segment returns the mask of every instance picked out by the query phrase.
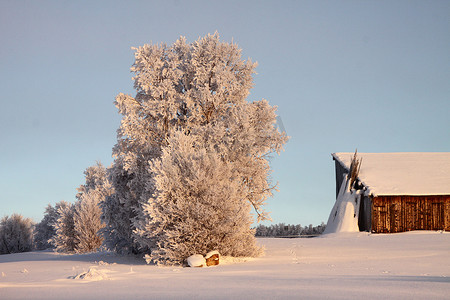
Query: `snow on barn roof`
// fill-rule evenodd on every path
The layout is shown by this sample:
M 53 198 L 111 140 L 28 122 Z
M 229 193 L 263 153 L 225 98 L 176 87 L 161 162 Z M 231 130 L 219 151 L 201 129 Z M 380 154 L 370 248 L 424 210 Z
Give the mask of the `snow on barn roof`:
M 390 195 L 450 195 L 450 152 L 436 153 L 415 153 L 357 153 L 357 156 L 362 159 L 361 169 L 358 177 L 367 188 L 369 193 L 375 196 Z M 354 153 L 333 153 L 332 156 L 344 166 L 349 169 L 351 161 Z

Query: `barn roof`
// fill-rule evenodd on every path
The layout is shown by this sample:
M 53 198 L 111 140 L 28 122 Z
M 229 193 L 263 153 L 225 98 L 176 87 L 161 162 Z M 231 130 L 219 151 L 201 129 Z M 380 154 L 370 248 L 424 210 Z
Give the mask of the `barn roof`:
M 368 189 L 368 193 L 375 196 L 400 195 L 450 195 L 450 152 L 434 153 L 412 153 L 357 153 L 358 157 L 362 159 L 361 170 L 360 168 L 359 178 Z M 333 158 L 349 170 L 351 159 L 354 153 L 332 153 Z

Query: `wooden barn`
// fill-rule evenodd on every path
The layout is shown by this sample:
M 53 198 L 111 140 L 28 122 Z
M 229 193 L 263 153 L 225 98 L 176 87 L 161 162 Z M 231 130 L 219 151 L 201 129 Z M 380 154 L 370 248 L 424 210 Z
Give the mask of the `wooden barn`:
M 362 160 L 359 174 L 357 180 L 359 189 L 364 189 L 364 196 L 360 199 L 358 224 L 360 231 L 367 231 L 377 233 L 390 233 L 414 230 L 443 230 L 450 231 L 450 153 L 358 153 L 358 157 Z M 348 174 L 352 158 L 355 153 L 333 153 L 332 157 L 335 162 L 336 176 L 336 194 L 337 196 L 345 173 Z

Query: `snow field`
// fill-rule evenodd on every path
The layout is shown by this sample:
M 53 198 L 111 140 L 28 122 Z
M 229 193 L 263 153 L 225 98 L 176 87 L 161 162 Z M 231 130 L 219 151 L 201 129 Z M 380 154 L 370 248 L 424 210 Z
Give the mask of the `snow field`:
M 0 256 L 0 299 L 98 299 L 292 299 L 388 299 L 447 299 L 450 292 L 450 233 L 426 231 L 384 235 L 373 235 L 366 233 L 329 234 L 318 238 L 296 239 L 261 238 L 257 241 L 266 248 L 265 256 L 254 259 L 221 257 L 221 265 L 205 268 L 160 267 L 146 264 L 143 259 L 119 256 L 109 253 L 97 253 L 82 255 L 62 255 L 52 252 L 33 252 Z M 104 278 L 73 279 L 88 270 L 99 272 Z

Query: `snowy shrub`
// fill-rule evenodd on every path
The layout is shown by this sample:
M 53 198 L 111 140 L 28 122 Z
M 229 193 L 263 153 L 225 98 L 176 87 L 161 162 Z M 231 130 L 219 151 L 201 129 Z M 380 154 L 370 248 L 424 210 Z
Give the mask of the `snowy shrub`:
M 75 252 L 82 253 L 96 251 L 101 247 L 103 240 L 101 231 L 105 226 L 101 219 L 102 213 L 100 202 L 113 193 L 113 189 L 107 177 L 107 171 L 101 163 L 97 163 L 97 164 L 86 169 L 85 173 L 85 184 L 79 187 L 77 196 L 78 201 L 75 207 L 74 218 L 74 229 L 78 242 L 75 248 Z
M 203 228 L 202 235 L 209 231 L 214 221 L 218 230 L 229 231 L 228 224 L 221 230 L 220 214 L 228 215 L 227 210 L 238 212 L 238 218 L 245 214 L 249 217 L 251 207 L 259 220 L 270 219 L 264 208 L 265 201 L 277 186 L 270 183 L 268 155 L 274 152 L 279 153 L 287 139 L 285 133 L 278 132 L 274 125 L 276 121 L 276 108 L 270 106 L 266 100 L 247 102 L 246 98 L 253 84 L 252 77 L 256 64 L 241 59 L 241 51 L 237 45 L 220 42 L 218 34 L 206 36 L 189 45 L 183 36 L 172 45 L 145 45 L 135 49 L 135 62 L 132 68 L 137 93 L 135 97 L 123 94 L 117 95 L 115 103 L 123 117 L 118 132 L 118 140 L 113 152 L 115 159 L 112 171 L 112 182 L 116 194 L 102 201 L 103 217 L 107 224 L 105 229 L 108 246 L 119 252 L 146 252 L 151 248 L 157 261 L 180 261 L 186 257 L 176 257 L 169 253 L 187 253 L 191 246 L 185 238 L 174 250 L 166 245 L 165 237 Z M 192 159 L 191 172 L 205 173 L 213 163 L 226 174 L 213 173 L 201 175 L 212 183 L 202 182 L 188 174 L 191 181 L 182 192 L 189 196 L 190 202 L 177 198 L 177 210 L 186 216 L 163 221 L 175 226 L 179 220 L 200 220 L 200 216 L 194 218 L 194 211 L 207 209 L 209 204 L 204 203 L 210 196 L 217 212 L 207 230 L 201 226 L 184 224 L 184 229 L 176 227 L 172 234 L 164 231 L 173 229 L 160 227 L 159 218 L 163 219 L 167 212 L 162 207 L 166 197 L 158 194 L 180 193 L 172 187 L 162 188 L 156 177 L 171 173 L 164 164 L 159 166 L 163 153 L 168 164 L 176 156 L 186 162 Z M 171 139 L 179 131 L 195 140 L 195 153 L 175 153 L 180 150 L 176 141 L 181 135 Z M 234 241 L 239 234 L 249 254 L 257 248 L 252 238 L 246 239 L 250 228 L 238 228 Z M 238 244 L 227 250 L 220 249 L 221 253 L 244 253 Z M 224 194 L 220 206 L 216 200 L 217 195 L 212 190 L 217 187 Z M 238 226 L 251 226 L 246 222 L 238 222 Z M 221 232 L 224 241 L 231 235 Z M 203 194 L 197 195 L 195 189 L 203 189 Z M 204 240 L 200 247 L 208 248 Z M 194 231 L 187 236 L 200 234 Z M 226 248 L 228 244 L 224 242 L 222 246 Z
M 76 252 L 83 253 L 95 251 L 101 247 L 104 238 L 101 236 L 100 232 L 104 225 L 101 221 L 101 208 L 99 207 L 99 203 L 102 199 L 102 194 L 96 190 L 91 190 L 86 192 L 80 197 L 80 201 L 76 207 L 74 217 L 74 229 L 79 243 L 76 246 Z
M 100 195 L 98 196 L 103 196 L 111 194 L 111 185 L 108 179 L 108 171 L 101 162 L 98 162 L 94 165 L 89 167 L 83 172 L 85 176 L 85 183 L 78 188 L 77 189 L 78 192 L 76 196 L 77 199 L 80 199 L 84 193 L 86 193 L 91 190 L 95 190 L 99 191 Z
M 120 160 L 117 160 L 111 169 L 111 182 L 114 187 L 114 193 L 104 198 L 99 205 L 102 209 L 102 219 L 106 226 L 102 230 L 105 240 L 105 244 L 107 248 L 118 253 L 123 254 L 133 253 L 135 254 L 139 253 L 139 247 L 134 237 L 133 232 L 134 227 L 133 222 L 136 218 L 138 209 L 137 195 L 131 193 L 131 189 L 137 190 L 140 194 L 141 188 L 137 188 L 136 184 L 140 182 L 134 178 L 136 177 L 133 173 L 125 171 L 123 165 L 121 165 Z
M 39 250 L 47 249 L 53 247 L 50 241 L 56 233 L 54 226 L 58 218 L 59 218 L 58 211 L 60 207 L 68 206 L 68 203 L 64 201 L 59 201 L 61 202 L 56 203 L 54 207 L 50 204 L 46 207 L 43 218 L 35 227 L 34 234 L 34 238 L 35 248 Z
M 54 225 L 55 233 L 51 241 L 58 252 L 72 252 L 83 253 L 96 251 L 102 246 L 103 238 L 101 232 L 105 226 L 101 219 L 102 213 L 100 203 L 113 194 L 113 189 L 107 177 L 107 170 L 100 162 L 95 165 L 90 167 L 85 170 L 85 183 L 78 188 L 77 201 L 74 205 L 70 204 L 62 206 L 58 209 L 58 217 Z
M 25 218 L 18 214 L 14 214 L 12 215 L 3 217 L 0 222 L 0 254 L 4 254 L 17 253 L 22 252 L 31 251 L 33 246 L 33 225 L 31 219 Z
M 217 250 L 224 255 L 233 256 L 257 256 L 261 250 L 255 245 L 254 231 L 250 229 L 252 221 L 250 213 L 250 203 L 241 199 L 243 187 L 231 168 L 215 153 L 194 146 L 194 138 L 177 131 L 169 141 L 168 146 L 164 148 L 161 160 L 152 163 L 151 172 L 155 174 L 156 198 L 150 200 L 143 211 L 150 217 L 144 228 L 137 231 L 151 242 L 148 246 L 151 250 L 151 257 L 157 264 L 182 264 L 186 258 L 193 254 L 205 254 L 212 250 Z
M 55 235 L 51 238 L 50 243 L 55 247 L 57 252 L 74 252 L 76 248 L 78 241 L 75 230 L 74 225 L 74 220 L 75 206 L 69 203 L 65 206 L 61 206 L 58 210 L 58 218 L 53 226 L 55 230 Z

